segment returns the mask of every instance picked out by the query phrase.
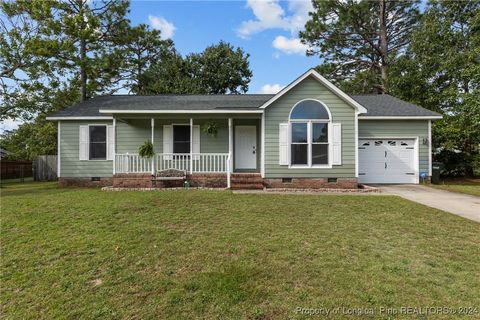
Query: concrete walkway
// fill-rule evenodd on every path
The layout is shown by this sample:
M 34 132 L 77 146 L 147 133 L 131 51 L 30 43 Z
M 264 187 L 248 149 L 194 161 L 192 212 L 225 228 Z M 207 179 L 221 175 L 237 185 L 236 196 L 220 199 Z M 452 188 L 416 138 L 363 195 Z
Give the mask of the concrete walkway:
M 474 221 L 480 222 L 480 197 L 441 190 L 419 185 L 379 185 L 377 186 L 383 194 L 388 194 L 397 195 L 409 200 L 435 208 L 455 214 Z

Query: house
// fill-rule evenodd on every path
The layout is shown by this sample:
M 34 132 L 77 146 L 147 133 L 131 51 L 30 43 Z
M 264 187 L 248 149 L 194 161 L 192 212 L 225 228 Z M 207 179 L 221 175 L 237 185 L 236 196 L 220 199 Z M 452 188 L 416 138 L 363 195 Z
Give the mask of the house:
M 62 185 L 113 185 L 119 187 L 152 187 L 151 175 L 159 170 L 174 169 L 185 171 L 191 186 L 249 188 L 340 188 L 357 188 L 358 183 L 418 183 L 420 175 L 431 176 L 431 120 L 440 119 L 441 115 L 387 95 L 367 95 L 349 96 L 324 78 L 312 68 L 275 95 L 254 94 L 232 95 L 168 95 L 146 96 L 118 95 L 96 97 L 51 115 L 46 119 L 58 122 L 58 175 Z M 153 143 L 155 156 L 149 160 L 138 156 L 138 149 L 146 140 Z M 205 123 L 215 124 L 219 129 L 216 135 L 207 134 L 203 129 Z

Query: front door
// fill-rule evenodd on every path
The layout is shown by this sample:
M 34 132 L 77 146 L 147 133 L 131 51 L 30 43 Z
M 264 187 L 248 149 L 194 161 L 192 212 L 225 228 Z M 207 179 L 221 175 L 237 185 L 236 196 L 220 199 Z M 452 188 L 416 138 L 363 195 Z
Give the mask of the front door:
M 257 147 L 256 130 L 256 126 L 235 126 L 235 169 L 246 169 L 255 170 L 256 168 Z

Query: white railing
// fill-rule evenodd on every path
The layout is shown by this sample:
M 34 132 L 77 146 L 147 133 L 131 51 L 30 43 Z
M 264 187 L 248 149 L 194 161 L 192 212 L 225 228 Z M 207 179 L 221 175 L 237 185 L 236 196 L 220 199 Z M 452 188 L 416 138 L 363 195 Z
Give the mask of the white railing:
M 140 157 L 138 154 L 131 154 L 128 153 L 124 154 L 115 154 L 115 173 L 143 173 L 152 172 L 152 160 Z
M 137 154 L 125 154 L 116 154 L 115 159 L 115 173 L 152 173 L 159 170 L 174 169 L 190 172 L 201 173 L 226 173 L 230 172 L 230 157 L 229 153 L 195 153 L 191 154 L 187 153 L 181 154 L 166 153 L 157 154 L 151 159 L 142 158 Z

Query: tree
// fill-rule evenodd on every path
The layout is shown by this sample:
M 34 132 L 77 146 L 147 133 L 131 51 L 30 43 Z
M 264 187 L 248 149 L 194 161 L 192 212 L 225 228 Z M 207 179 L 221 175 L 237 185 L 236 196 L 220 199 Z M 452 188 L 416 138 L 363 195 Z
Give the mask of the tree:
M 143 84 L 142 80 L 146 71 L 149 69 L 152 64 L 164 64 L 163 61 L 177 54 L 172 40 L 162 40 L 160 30 L 151 30 L 147 25 L 141 24 L 141 25 L 129 28 L 124 39 L 123 50 L 124 64 L 122 70 L 122 79 L 125 83 L 124 87 L 131 92 L 141 92 L 145 89 L 141 87 Z
M 248 55 L 240 48 L 235 48 L 222 40 L 219 44 L 207 47 L 203 52 L 196 54 L 191 54 L 184 58 L 177 53 L 171 54 L 151 66 L 141 79 L 141 89 L 136 93 L 145 94 L 160 94 L 164 93 L 187 94 L 220 94 L 231 93 L 236 94 L 248 91 L 248 85 L 252 76 L 252 72 L 249 67 Z
M 301 42 L 310 46 L 307 51 L 307 55 L 319 55 L 323 63 L 317 68 L 320 72 L 338 84 L 351 81 L 346 87 L 355 92 L 370 92 L 374 89 L 384 93 L 389 92 L 389 67 L 399 54 L 404 51 L 409 42 L 409 34 L 417 25 L 419 13 L 417 0 L 401 1 L 391 1 L 385 0 L 367 1 L 313 0 L 314 12 L 310 12 L 310 20 L 306 23 L 304 31 L 300 32 Z
M 221 41 L 216 45 L 212 45 L 208 47 L 200 54 L 192 54 L 186 58 L 192 66 L 194 78 L 199 78 L 202 86 L 208 94 L 243 93 L 248 92 L 248 85 L 253 74 L 249 67 L 249 54 L 244 52 L 241 48 L 235 48 L 227 42 Z
M 396 75 L 392 79 L 392 89 L 395 95 L 432 110 L 443 113 L 444 119 L 434 122 L 433 131 L 435 145 L 439 148 L 440 153 L 436 155 L 437 160 L 441 160 L 447 164 L 447 170 L 454 174 L 473 175 L 475 165 L 480 163 L 479 151 L 480 137 L 480 1 L 431 1 L 427 7 L 418 30 L 412 34 L 412 43 L 405 55 L 401 58 L 392 71 Z
M 25 15 L 19 15 L 9 16 L 2 13 L 0 21 L 0 100 L 1 104 L 0 121 L 9 118 L 21 118 L 25 120 L 31 120 L 38 110 L 42 110 L 44 106 L 42 98 L 47 90 L 45 83 L 50 82 L 53 74 L 47 59 L 42 52 L 42 48 L 38 48 L 30 45 L 40 34 L 38 26 L 34 23 Z M 7 5 L 4 3 L 0 3 L 2 10 Z M 57 83 L 52 83 L 53 88 Z
M 0 136 L 0 146 L 5 150 L 9 151 L 8 158 L 14 160 L 33 160 L 39 155 L 52 155 L 57 153 L 57 126 L 55 122 L 45 120 L 47 113 L 56 111 L 62 109 L 67 105 L 71 105 L 78 101 L 79 91 L 77 86 L 72 86 L 62 90 L 50 91 L 48 96 L 42 97 L 46 107 L 45 112 L 40 113 L 33 121 L 23 123 L 17 129 L 3 132 Z
M 35 55 L 46 59 L 49 66 L 58 78 L 68 82 L 76 81 L 80 89 L 80 101 L 99 93 L 111 92 L 111 87 L 115 85 L 123 59 L 118 44 L 123 43 L 125 34 L 130 22 L 126 18 L 129 5 L 128 1 L 99 1 L 77 0 L 62 1 L 48 0 L 18 0 L 14 2 L 2 2 L 2 9 L 8 18 L 22 17 L 37 29 L 36 35 L 27 40 L 25 44 L 27 51 L 32 51 Z

